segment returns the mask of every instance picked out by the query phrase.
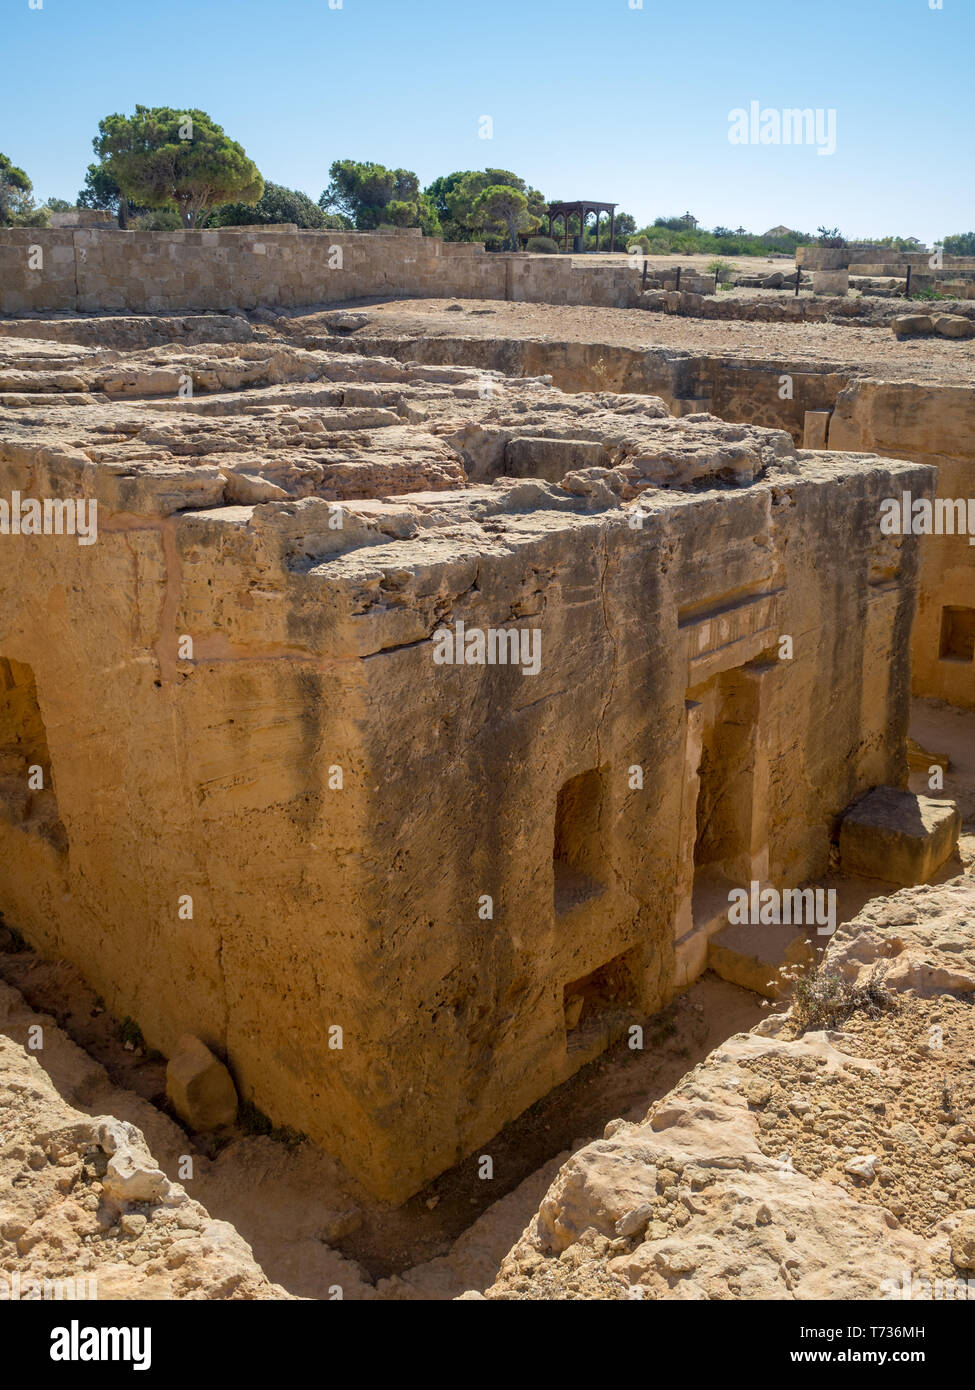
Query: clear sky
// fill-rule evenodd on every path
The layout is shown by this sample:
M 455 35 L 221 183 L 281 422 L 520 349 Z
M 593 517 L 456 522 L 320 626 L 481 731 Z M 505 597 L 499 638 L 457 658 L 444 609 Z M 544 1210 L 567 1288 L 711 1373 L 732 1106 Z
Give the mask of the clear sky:
M 242 144 L 266 178 L 319 196 L 334 158 L 354 158 L 416 170 L 423 185 L 454 169 L 510 167 L 550 198 L 615 200 L 642 225 L 656 216 L 692 211 L 704 226 L 719 224 L 760 232 L 780 223 L 804 230 L 834 224 L 848 237 L 893 234 L 931 240 L 975 227 L 975 0 L 870 0 L 544 0 L 340 0 L 273 0 L 0 0 L 0 149 L 32 177 L 36 196 L 74 198 L 82 184 L 99 118 L 140 104 L 203 108 Z M 820 155 L 815 144 L 730 144 L 729 114 L 756 101 L 761 109 L 806 108 L 835 113 L 836 153 Z M 485 115 L 493 120 L 493 139 L 479 138 Z

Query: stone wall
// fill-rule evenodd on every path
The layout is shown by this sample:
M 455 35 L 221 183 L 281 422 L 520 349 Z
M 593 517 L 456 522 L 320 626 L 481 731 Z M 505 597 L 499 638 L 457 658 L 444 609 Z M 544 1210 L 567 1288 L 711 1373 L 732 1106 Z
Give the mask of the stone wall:
M 637 304 L 640 275 L 627 267 L 561 256 L 485 253 L 482 245 L 389 233 L 357 233 L 256 228 L 203 231 L 147 232 L 91 228 L 0 229 L 0 313 L 129 311 L 147 313 L 304 305 L 378 296 L 463 297 L 625 307 Z
M 842 450 L 861 449 L 915 460 L 938 468 L 937 497 L 962 502 L 975 516 L 975 387 L 940 385 L 935 389 L 913 383 L 863 380 L 854 382 L 838 394 L 829 427 L 829 447 Z M 952 636 L 952 623 L 959 625 L 959 637 L 975 633 L 975 550 L 967 533 L 925 535 L 922 550 L 921 593 L 913 643 L 913 686 L 917 695 L 942 699 L 959 706 L 975 710 L 975 663 L 967 639 L 956 649 Z
M 880 246 L 866 247 L 839 247 L 799 246 L 796 252 L 796 263 L 808 270 L 848 268 L 879 265 L 899 267 L 903 271 L 908 266 L 918 270 L 930 268 L 930 258 L 933 253 L 925 250 L 910 252 L 903 252 Z M 942 268 L 946 270 L 975 271 L 975 257 L 949 254 L 942 254 Z

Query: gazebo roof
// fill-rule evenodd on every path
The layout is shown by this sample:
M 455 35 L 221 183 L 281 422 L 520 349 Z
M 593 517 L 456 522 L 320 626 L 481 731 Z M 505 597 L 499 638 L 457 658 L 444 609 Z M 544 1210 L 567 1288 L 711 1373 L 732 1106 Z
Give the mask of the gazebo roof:
M 580 212 L 584 209 L 602 211 L 611 213 L 617 205 L 615 202 L 603 202 L 591 200 L 580 200 L 565 202 L 551 202 L 547 208 L 547 214 L 553 216 L 564 213 Z

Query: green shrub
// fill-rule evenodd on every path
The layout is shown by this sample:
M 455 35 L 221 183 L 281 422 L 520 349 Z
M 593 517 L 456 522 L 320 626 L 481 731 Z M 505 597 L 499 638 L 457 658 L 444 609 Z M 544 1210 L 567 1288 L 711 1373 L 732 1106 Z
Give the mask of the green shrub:
M 946 236 L 943 242 L 943 249 L 946 254 L 961 255 L 975 255 L 975 231 L 964 232 Z
M 706 270 L 710 273 L 715 274 L 717 281 L 722 283 L 729 282 L 734 269 L 729 263 L 719 259 L 715 259 L 707 264 Z
M 129 1044 L 134 1048 L 146 1049 L 145 1040 L 140 1027 L 130 1016 L 126 1016 L 118 1026 L 117 1035 L 121 1042 Z
M 219 206 L 210 214 L 207 223 L 209 227 L 263 225 L 294 223 L 300 229 L 320 229 L 326 225 L 326 213 L 304 193 L 267 181 L 261 197 L 256 204 L 230 203 Z
M 533 253 L 556 254 L 560 251 L 557 243 L 554 239 L 544 235 L 537 235 L 529 238 L 526 244 L 526 251 Z
M 160 231 L 183 230 L 183 225 L 178 213 L 173 210 L 162 209 L 147 212 L 134 219 L 130 225 L 136 230 L 153 231 Z

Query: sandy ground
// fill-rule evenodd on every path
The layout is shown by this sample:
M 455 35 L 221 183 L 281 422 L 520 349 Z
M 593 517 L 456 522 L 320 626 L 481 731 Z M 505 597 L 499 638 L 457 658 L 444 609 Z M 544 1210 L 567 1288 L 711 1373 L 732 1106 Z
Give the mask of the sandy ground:
M 336 307 L 350 310 L 358 305 L 368 316 L 370 322 L 351 336 L 401 335 L 533 338 L 603 343 L 638 348 L 671 348 L 716 354 L 733 354 L 761 360 L 779 358 L 835 365 L 893 379 L 952 381 L 968 385 L 975 383 L 975 340 L 923 339 L 897 342 L 889 327 L 858 326 L 851 322 L 779 324 L 726 320 L 708 320 L 654 313 L 644 310 L 534 304 L 490 300 L 404 299 L 347 303 Z

